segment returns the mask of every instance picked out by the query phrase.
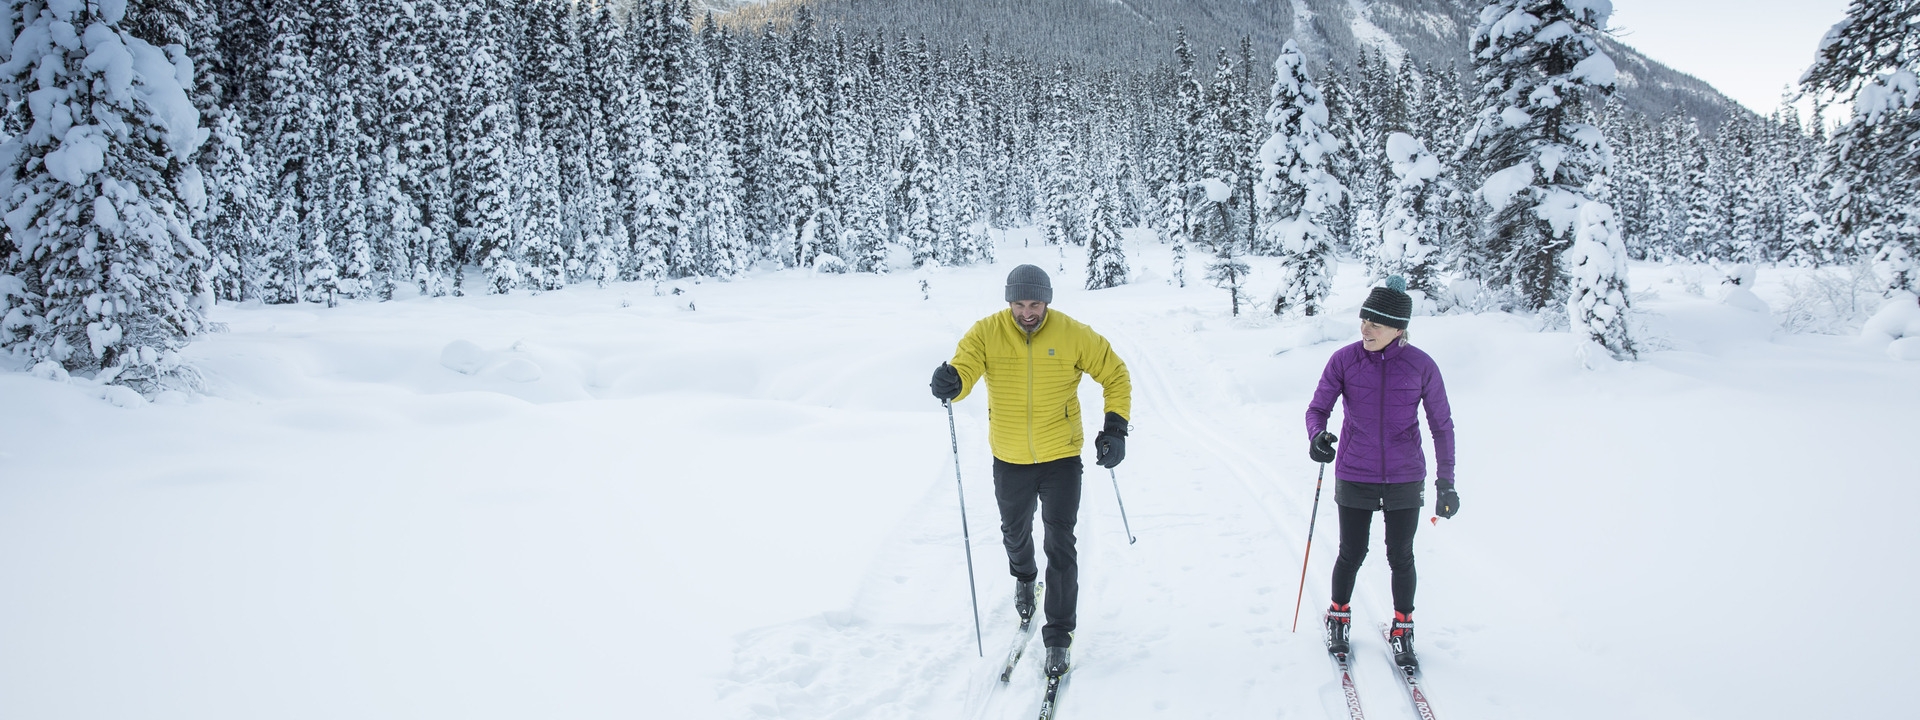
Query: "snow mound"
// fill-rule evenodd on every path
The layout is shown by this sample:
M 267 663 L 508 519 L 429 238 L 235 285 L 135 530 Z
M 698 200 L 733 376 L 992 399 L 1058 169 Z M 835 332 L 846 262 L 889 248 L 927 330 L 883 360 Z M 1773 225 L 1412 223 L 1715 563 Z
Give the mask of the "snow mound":
M 490 354 L 470 341 L 456 340 L 445 346 L 441 352 L 440 363 L 448 369 L 467 375 L 473 375 L 479 372 L 488 362 Z
M 1721 299 L 1721 303 L 1743 310 L 1770 315 L 1771 310 L 1767 303 L 1756 295 L 1752 290 L 1742 286 L 1726 286 Z
M 33 377 L 44 380 L 63 383 L 70 381 L 70 374 L 59 363 L 51 361 L 41 361 L 32 368 L 29 374 Z
M 1898 360 L 1920 360 L 1920 336 L 1911 336 L 1896 340 L 1888 345 L 1887 354 L 1892 358 Z
M 1901 292 L 1896 294 L 1863 325 L 1861 337 L 1879 341 L 1888 342 L 1903 338 L 1920 337 L 1920 299 L 1913 294 Z
M 97 389 L 98 397 L 113 405 L 124 408 L 134 408 L 146 405 L 146 399 L 136 391 L 124 386 L 116 385 L 104 385 Z
M 1352 313 L 1332 313 L 1283 324 L 1273 354 L 1278 355 L 1294 350 L 1327 342 L 1348 341 L 1358 336 L 1358 324 L 1347 319 L 1358 314 L 1357 306 Z
M 529 383 L 539 381 L 543 376 L 543 370 L 537 363 L 525 358 L 511 358 L 488 372 L 508 380 L 520 383 Z

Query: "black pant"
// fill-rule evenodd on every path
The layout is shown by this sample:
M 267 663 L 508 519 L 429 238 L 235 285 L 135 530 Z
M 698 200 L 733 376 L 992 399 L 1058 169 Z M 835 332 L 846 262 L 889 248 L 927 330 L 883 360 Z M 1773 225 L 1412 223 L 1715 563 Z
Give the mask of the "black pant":
M 1021 582 L 1033 582 L 1038 576 L 1032 533 L 1033 519 L 1037 501 L 1045 530 L 1044 549 L 1048 562 L 1045 580 L 1044 606 L 1047 623 L 1042 628 L 1043 644 L 1048 647 L 1069 647 L 1076 624 L 1077 588 L 1077 557 L 1074 532 L 1080 500 L 1083 466 L 1078 456 L 1035 464 L 1014 464 L 995 459 L 993 466 L 996 498 L 1000 511 L 1003 542 L 1009 557 L 1011 575 Z
M 1391 575 L 1391 583 L 1394 606 L 1397 612 L 1412 614 L 1416 577 L 1413 550 L 1413 540 L 1419 519 L 1420 507 L 1403 509 L 1383 511 L 1385 519 L 1385 538 Z M 1369 535 L 1373 510 L 1338 506 L 1341 540 L 1332 580 L 1332 602 L 1343 605 L 1350 603 L 1357 573 L 1368 551 Z

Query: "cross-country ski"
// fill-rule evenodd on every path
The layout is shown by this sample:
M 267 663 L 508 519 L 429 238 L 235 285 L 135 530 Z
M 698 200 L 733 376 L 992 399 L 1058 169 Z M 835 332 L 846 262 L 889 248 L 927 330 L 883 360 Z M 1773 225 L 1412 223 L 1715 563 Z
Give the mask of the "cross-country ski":
M 1331 650 L 1328 654 L 1337 674 L 1346 716 L 1350 720 L 1365 720 L 1357 685 L 1354 679 L 1349 652 L 1343 651 L 1335 652 Z
M 1395 646 L 1394 627 L 1382 625 L 1381 629 L 1383 638 L 1387 643 L 1387 655 L 1394 668 L 1395 674 L 1405 691 L 1415 713 L 1422 720 L 1436 720 L 1430 701 L 1424 690 L 1422 673 L 1417 662 L 1409 663 L 1405 654 L 1396 652 Z
M 1023 607 L 1017 607 L 1016 611 L 1021 617 L 1016 637 L 1010 648 L 1001 671 L 998 676 L 1001 683 L 1009 682 L 1017 665 L 1028 649 L 1037 627 L 1033 621 L 1034 601 L 1028 598 Z M 1029 597 L 1044 595 L 1044 583 L 1036 582 L 1033 591 Z

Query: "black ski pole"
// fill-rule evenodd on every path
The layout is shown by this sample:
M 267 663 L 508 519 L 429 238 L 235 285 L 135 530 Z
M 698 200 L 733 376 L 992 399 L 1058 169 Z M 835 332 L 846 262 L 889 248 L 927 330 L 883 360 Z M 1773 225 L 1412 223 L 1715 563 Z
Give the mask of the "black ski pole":
M 1122 515 L 1123 525 L 1129 538 L 1129 545 L 1133 544 L 1138 541 L 1131 532 L 1125 511 L 1123 502 L 1117 482 L 1117 475 L 1113 468 L 1109 468 L 1116 496 L 1116 500 L 1119 504 L 1120 514 Z
M 1310 557 L 1312 538 L 1317 517 L 1317 507 L 1320 496 L 1326 463 L 1320 463 L 1319 476 L 1316 481 L 1316 488 L 1306 547 L 1306 552 L 1303 562 L 1300 585 L 1296 597 L 1296 610 L 1294 618 L 1292 631 L 1297 633 L 1297 625 L 1303 593 L 1308 561 Z
M 963 542 L 965 543 L 970 592 L 976 626 L 976 639 L 979 656 L 984 658 L 984 650 L 973 565 L 971 558 L 970 531 L 967 524 L 964 497 L 964 486 L 961 480 L 960 457 L 957 442 L 957 433 L 951 401 L 943 401 L 949 416 L 950 434 L 955 459 L 956 481 L 958 490 L 963 530 Z

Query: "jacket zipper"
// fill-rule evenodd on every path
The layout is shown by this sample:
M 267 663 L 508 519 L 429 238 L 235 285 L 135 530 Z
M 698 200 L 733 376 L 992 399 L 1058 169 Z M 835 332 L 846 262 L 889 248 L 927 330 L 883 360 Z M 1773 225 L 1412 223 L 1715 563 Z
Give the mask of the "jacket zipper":
M 1034 427 L 1034 408 L 1035 404 L 1034 389 L 1034 375 L 1033 334 L 1038 330 L 1037 326 L 1033 331 L 1024 331 L 1027 354 L 1027 432 L 1031 462 L 1038 463 L 1038 455 L 1033 433 Z
M 1381 384 L 1379 392 L 1379 413 L 1377 417 L 1380 448 L 1380 475 L 1382 484 L 1388 482 L 1387 465 L 1388 440 L 1386 436 L 1387 423 L 1385 421 L 1386 403 L 1388 388 L 1386 361 L 1385 354 L 1383 349 L 1379 362 Z

